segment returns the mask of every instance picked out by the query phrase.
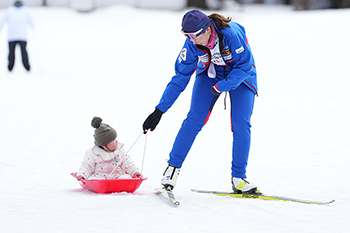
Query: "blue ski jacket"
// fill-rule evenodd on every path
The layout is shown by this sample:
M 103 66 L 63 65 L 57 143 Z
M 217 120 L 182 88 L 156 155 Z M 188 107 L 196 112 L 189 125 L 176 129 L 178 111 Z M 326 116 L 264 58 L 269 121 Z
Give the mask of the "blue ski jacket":
M 229 22 L 231 28 L 227 27 L 222 30 L 217 28 L 217 27 L 213 21 L 219 40 L 219 46 L 221 55 L 226 65 L 227 66 L 220 66 L 214 65 L 216 73 L 216 78 L 218 81 L 215 86 L 220 92 L 235 90 L 242 82 L 246 85 L 257 95 L 257 79 L 255 62 L 247 39 L 244 27 L 234 22 Z M 193 44 L 191 40 L 187 39 L 175 63 L 175 74 L 167 86 L 158 105 L 155 107 L 164 113 L 169 109 L 176 100 L 180 94 L 185 89 L 192 75 L 196 70 L 196 76 L 204 72 L 208 72 L 208 69 L 211 62 L 211 55 L 210 51 L 207 47 Z

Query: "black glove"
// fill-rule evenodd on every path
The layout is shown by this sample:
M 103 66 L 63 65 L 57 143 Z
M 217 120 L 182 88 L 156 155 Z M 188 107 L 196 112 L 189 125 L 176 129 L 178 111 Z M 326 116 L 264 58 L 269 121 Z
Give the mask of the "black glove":
M 149 129 L 152 131 L 155 129 L 159 122 L 163 113 L 163 112 L 156 108 L 154 112 L 148 116 L 144 123 L 143 124 L 143 133 L 146 134 Z
M 219 91 L 216 85 L 214 85 L 210 90 L 212 94 L 214 94 L 216 96 L 220 95 L 221 92 Z

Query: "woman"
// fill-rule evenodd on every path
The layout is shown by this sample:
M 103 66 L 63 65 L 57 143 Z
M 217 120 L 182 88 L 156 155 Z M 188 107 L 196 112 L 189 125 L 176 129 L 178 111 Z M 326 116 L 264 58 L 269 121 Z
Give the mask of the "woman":
M 257 92 L 257 83 L 255 62 L 243 27 L 227 18 L 215 13 L 208 16 L 197 10 L 192 10 L 185 14 L 182 21 L 182 32 L 187 38 L 175 64 L 175 75 L 167 86 L 160 101 L 155 110 L 146 120 L 143 125 L 144 134 L 149 130 L 153 131 L 159 122 L 163 113 L 167 111 L 186 87 L 192 74 L 196 70 L 196 78 L 193 90 L 190 110 L 179 131 L 174 143 L 162 181 L 162 185 L 169 190 L 174 188 L 182 165 L 197 135 L 208 120 L 215 103 L 222 92 L 229 92 L 231 100 L 231 127 L 233 134 L 232 167 L 231 177 L 232 187 L 235 192 L 251 192 L 257 189 L 257 186 L 245 180 L 246 176 L 246 168 L 249 154 L 251 134 L 250 129 L 250 119 L 253 109 L 255 96 Z

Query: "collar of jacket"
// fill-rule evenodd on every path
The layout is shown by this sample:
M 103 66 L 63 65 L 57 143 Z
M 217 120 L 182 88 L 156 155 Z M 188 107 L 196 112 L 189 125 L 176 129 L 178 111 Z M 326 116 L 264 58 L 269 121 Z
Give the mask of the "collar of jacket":
M 196 75 L 197 76 L 201 74 L 207 70 L 208 69 L 211 62 L 211 56 L 209 48 L 205 47 L 207 46 L 200 45 L 196 45 L 196 48 L 208 54 L 208 59 L 209 63 L 208 64 L 203 71 Z M 222 56 L 222 52 L 224 47 L 223 43 L 224 37 L 222 33 L 218 30 L 214 22 L 212 21 L 211 21 L 213 24 L 215 28 L 217 35 L 219 39 L 219 48 L 221 56 Z M 224 59 L 224 61 L 226 65 L 226 61 Z
M 92 150 L 93 153 L 98 156 L 102 156 L 100 157 L 105 161 L 109 161 L 113 159 L 118 155 L 119 155 L 120 151 L 124 145 L 123 143 L 118 143 L 116 150 L 112 152 L 108 152 L 104 150 L 97 146 L 94 146 Z

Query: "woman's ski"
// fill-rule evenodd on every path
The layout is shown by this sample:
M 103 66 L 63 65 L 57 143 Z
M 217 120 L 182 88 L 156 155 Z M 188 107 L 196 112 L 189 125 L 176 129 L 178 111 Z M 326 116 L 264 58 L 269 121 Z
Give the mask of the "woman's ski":
M 296 203 L 312 204 L 325 205 L 333 203 L 335 200 L 323 202 L 321 201 L 315 201 L 298 199 L 294 198 L 284 197 L 279 196 L 262 194 L 259 190 L 254 193 L 244 193 L 224 192 L 213 191 L 207 190 L 203 190 L 191 189 L 191 191 L 199 193 L 203 193 L 212 194 L 220 196 L 228 196 L 238 198 L 242 198 L 261 199 L 266 200 L 283 201 L 298 202 Z
M 160 194 L 166 197 L 170 202 L 170 204 L 176 206 L 176 207 L 180 205 L 180 202 L 176 200 L 176 199 L 172 191 L 169 186 L 169 188 L 168 189 L 164 188 L 162 188 L 156 189 L 157 194 Z

